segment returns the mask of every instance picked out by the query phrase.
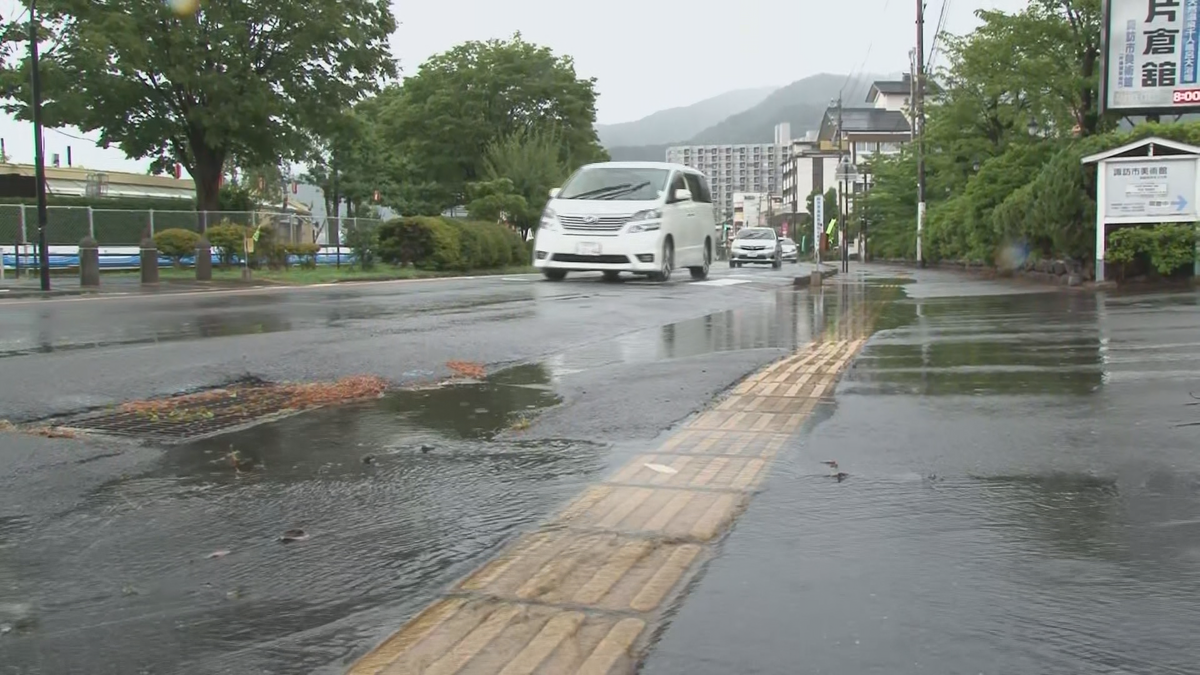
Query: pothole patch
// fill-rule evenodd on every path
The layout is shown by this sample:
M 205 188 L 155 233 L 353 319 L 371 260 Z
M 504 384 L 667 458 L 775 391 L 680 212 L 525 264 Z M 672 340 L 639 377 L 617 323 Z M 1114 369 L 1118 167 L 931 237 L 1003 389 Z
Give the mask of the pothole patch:
M 170 442 L 181 442 L 214 435 L 289 414 L 340 403 L 377 398 L 382 396 L 387 387 L 386 380 L 372 376 L 354 376 L 331 382 L 297 384 L 245 381 L 220 388 L 163 398 L 128 402 L 112 408 L 44 422 L 44 427 L 58 430 L 90 432 Z

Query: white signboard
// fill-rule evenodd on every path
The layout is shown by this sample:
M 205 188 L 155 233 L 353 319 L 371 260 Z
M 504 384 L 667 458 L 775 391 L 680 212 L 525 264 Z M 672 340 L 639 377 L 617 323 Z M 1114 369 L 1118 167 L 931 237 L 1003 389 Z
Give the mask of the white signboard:
M 813 197 L 813 237 L 814 245 L 819 248 L 821 239 L 821 234 L 824 223 L 824 196 L 816 193 Z
M 1105 45 L 1103 83 L 1105 109 L 1124 112 L 1130 114 L 1177 113 L 1200 107 L 1200 0 L 1105 0 L 1106 14 L 1104 29 Z
M 1180 157 L 1140 158 L 1134 161 L 1110 161 L 1103 164 L 1104 195 L 1103 216 L 1105 221 L 1192 222 L 1198 220 L 1196 186 L 1196 157 Z

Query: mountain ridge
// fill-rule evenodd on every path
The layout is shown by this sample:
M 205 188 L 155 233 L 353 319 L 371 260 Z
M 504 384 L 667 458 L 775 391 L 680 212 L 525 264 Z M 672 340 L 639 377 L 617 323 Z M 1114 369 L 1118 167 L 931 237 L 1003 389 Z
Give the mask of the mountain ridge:
M 775 91 L 778 87 L 761 87 L 729 91 L 691 104 L 660 110 L 633 121 L 596 126 L 598 136 L 605 147 L 651 145 L 684 141 L 730 116 L 752 108 L 760 103 Z

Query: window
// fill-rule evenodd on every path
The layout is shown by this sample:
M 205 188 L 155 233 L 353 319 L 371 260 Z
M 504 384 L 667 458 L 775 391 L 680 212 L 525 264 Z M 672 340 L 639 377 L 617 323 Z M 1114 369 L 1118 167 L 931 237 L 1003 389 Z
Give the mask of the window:
M 564 184 L 557 199 L 654 200 L 660 193 L 669 173 L 664 169 L 620 168 L 599 166 L 580 170 Z
M 711 203 L 711 196 L 705 179 L 701 176 L 694 174 L 685 174 L 685 178 L 688 188 L 692 193 L 694 201 L 704 203 Z
M 672 181 L 670 186 L 669 201 L 671 202 L 675 201 L 673 197 L 675 190 L 688 189 L 683 173 L 677 173 Z

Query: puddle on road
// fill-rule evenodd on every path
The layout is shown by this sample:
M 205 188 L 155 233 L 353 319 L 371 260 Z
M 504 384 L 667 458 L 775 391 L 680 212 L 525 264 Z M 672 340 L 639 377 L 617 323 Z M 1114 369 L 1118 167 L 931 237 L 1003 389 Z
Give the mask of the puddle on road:
M 0 602 L 12 597 L 36 606 L 39 628 L 4 646 L 16 663 L 39 664 L 49 672 L 177 672 L 185 662 L 232 672 L 311 672 L 374 640 L 374 632 L 419 608 L 448 582 L 465 574 L 499 546 L 595 479 L 607 466 L 607 446 L 575 440 L 528 441 L 497 440 L 497 434 L 559 401 L 544 367 L 529 364 L 501 371 L 480 382 L 393 393 L 377 401 L 323 409 L 168 449 L 152 470 L 110 483 L 33 535 L 0 521 L 0 542 L 13 537 L 16 565 L 28 571 L 14 587 L 0 589 Z M 80 642 L 109 645 L 101 668 L 90 667 L 86 651 L 66 648 Z M 281 532 L 302 528 L 310 539 L 286 544 L 279 542 Z M 121 625 L 119 635 L 104 626 Z M 189 639 L 176 639 L 183 627 Z

